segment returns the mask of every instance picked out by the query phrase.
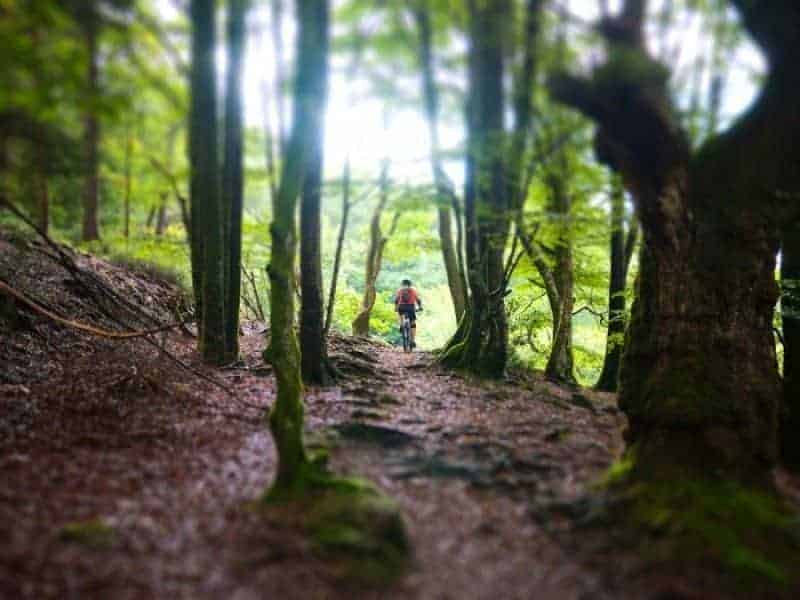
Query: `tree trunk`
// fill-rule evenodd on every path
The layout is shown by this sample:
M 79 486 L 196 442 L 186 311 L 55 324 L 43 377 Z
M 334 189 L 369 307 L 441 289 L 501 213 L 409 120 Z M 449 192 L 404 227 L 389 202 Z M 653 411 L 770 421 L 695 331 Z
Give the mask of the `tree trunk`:
M 429 9 L 427 0 L 420 0 L 413 10 L 419 36 L 419 60 L 422 78 L 422 85 L 426 117 L 428 124 L 431 147 L 431 165 L 437 196 L 438 227 L 444 264 L 457 323 L 462 319 L 466 306 L 466 290 L 459 272 L 457 254 L 458 248 L 454 246 L 450 208 L 454 192 L 453 187 L 442 167 L 438 134 L 438 96 L 433 69 L 432 44 L 432 36 Z
M 313 159 L 324 103 L 324 79 L 327 68 L 327 18 L 328 4 L 326 0 L 296 0 L 299 29 L 297 40 L 297 64 L 292 127 L 282 171 L 271 231 L 272 239 L 271 262 L 268 269 L 271 286 L 271 340 L 267 359 L 273 364 L 277 383 L 277 398 L 270 414 L 270 427 L 278 452 L 278 471 L 272 490 L 272 494 L 289 493 L 302 490 L 308 463 L 303 442 L 303 413 L 300 351 L 293 323 L 295 314 L 294 269 L 297 245 L 295 216 L 298 198 L 302 191 L 309 162 Z
M 386 244 L 396 228 L 400 213 L 395 213 L 388 233 L 385 237 L 381 228 L 381 219 L 388 202 L 389 182 L 388 176 L 389 162 L 385 159 L 380 178 L 380 185 L 381 195 L 370 222 L 370 242 L 366 258 L 365 273 L 365 287 L 360 311 L 352 323 L 352 331 L 353 335 L 369 336 L 369 324 L 371 313 L 377 297 L 376 282 L 381 270 L 383 254 Z
M 470 304 L 464 323 L 444 351 L 441 360 L 445 365 L 469 370 L 482 376 L 499 377 L 504 376 L 508 355 L 508 329 L 505 308 L 506 283 L 503 257 L 508 233 L 510 204 L 502 149 L 504 140 L 504 95 L 503 91 L 505 23 L 511 6 L 505 1 L 487 3 L 469 0 L 470 35 L 468 111 L 468 138 L 467 185 L 465 206 Z
M 557 220 L 558 235 L 554 251 L 555 263 L 553 270 L 553 276 L 558 292 L 558 303 L 551 306 L 553 318 L 553 341 L 544 374 L 551 380 L 569 384 L 575 384 L 573 347 L 572 346 L 572 315 L 574 304 L 574 270 L 572 250 L 571 199 L 567 188 L 568 176 L 566 158 L 561 150 L 552 171 L 547 178 L 551 195 L 549 211 Z
M 324 327 L 323 287 L 321 256 L 321 201 L 322 195 L 324 115 L 328 83 L 327 64 L 323 64 L 315 81 L 315 98 L 319 98 L 321 115 L 318 119 L 319 126 L 315 131 L 303 188 L 300 213 L 301 225 L 300 253 L 301 269 L 300 283 L 301 289 L 300 342 L 303 380 L 306 384 L 328 385 L 331 379 L 328 365 Z M 320 42 L 324 47 L 320 50 L 328 55 L 328 9 L 326 3 L 317 3 L 314 18 L 322 36 Z
M 783 363 L 783 383 L 784 411 L 782 427 L 782 455 L 785 463 L 795 469 L 800 469 L 800 225 L 796 224 L 785 229 L 782 238 L 781 265 L 782 296 L 781 300 L 784 350 Z
M 350 174 L 350 161 L 348 155 L 343 169 L 342 184 L 342 215 L 338 233 L 329 293 L 324 329 L 324 336 L 327 338 L 331 325 L 335 303 L 337 284 L 340 270 L 341 258 L 351 207 L 350 194 L 351 181 Z
M 600 391 L 617 392 L 625 328 L 625 316 L 626 302 L 625 298 L 626 276 L 624 217 L 625 201 L 623 184 L 618 177 L 614 177 L 612 183 L 610 225 L 610 270 L 608 304 L 608 318 L 606 348 L 603 367 L 601 374 L 595 388 Z
M 667 88 L 668 72 L 646 54 L 639 22 L 624 19 L 603 25 L 610 47 L 607 64 L 598 67 L 592 80 L 561 76 L 551 83 L 556 96 L 599 122 L 597 147 L 601 160 L 620 171 L 635 199 L 644 238 L 637 289 L 622 364 L 620 403 L 630 422 L 626 437 L 634 462 L 632 478 L 665 480 L 669 476 L 706 478 L 712 473 L 745 483 L 765 484 L 777 456 L 777 421 L 781 392 L 771 323 L 777 292 L 774 274 L 779 226 L 790 203 L 768 191 L 800 189 L 796 170 L 800 121 L 794 33 L 800 25 L 800 9 L 793 3 L 770 3 L 768 8 L 741 0 L 733 0 L 751 34 L 767 51 L 771 70 L 759 101 L 737 124 L 692 155 L 686 135 L 677 127 Z M 633 60 L 640 66 L 633 73 L 616 62 Z
M 216 73 L 214 54 L 216 46 L 215 17 L 215 3 L 211 0 L 191 0 L 192 40 L 190 143 L 192 225 L 192 266 L 195 295 L 199 309 L 199 345 L 204 361 L 218 365 L 226 360 L 225 327 L 225 301 L 224 284 L 225 264 L 223 214 L 220 191 L 217 122 Z
M 96 106 L 99 94 L 99 65 L 98 48 L 99 26 L 98 17 L 94 8 L 90 8 L 85 30 L 88 56 L 87 91 L 89 98 L 89 106 L 84 116 L 85 172 L 83 207 L 82 241 L 93 241 L 99 239 L 98 213 L 99 207 L 99 142 L 100 136 L 98 115 Z
M 226 71 L 226 92 L 223 179 L 222 188 L 225 222 L 225 247 L 227 251 L 225 269 L 225 356 L 228 361 L 237 360 L 239 353 L 239 324 L 241 293 L 241 266 L 244 176 L 243 169 L 243 137 L 242 74 L 245 45 L 246 17 L 248 0 L 231 0 L 228 5 L 227 42 L 228 67 Z
M 155 223 L 154 232 L 156 236 L 162 236 L 167 226 L 167 214 L 166 210 L 168 194 L 166 191 L 159 194 L 159 205 L 155 211 Z

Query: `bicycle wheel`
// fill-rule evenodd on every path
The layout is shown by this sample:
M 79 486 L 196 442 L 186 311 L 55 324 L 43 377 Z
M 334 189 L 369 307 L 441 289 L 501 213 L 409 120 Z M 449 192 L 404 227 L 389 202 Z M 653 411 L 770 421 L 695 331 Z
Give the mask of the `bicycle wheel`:
M 404 316 L 402 324 L 402 336 L 403 346 L 404 352 L 410 352 L 411 348 L 410 330 L 410 326 L 408 318 Z

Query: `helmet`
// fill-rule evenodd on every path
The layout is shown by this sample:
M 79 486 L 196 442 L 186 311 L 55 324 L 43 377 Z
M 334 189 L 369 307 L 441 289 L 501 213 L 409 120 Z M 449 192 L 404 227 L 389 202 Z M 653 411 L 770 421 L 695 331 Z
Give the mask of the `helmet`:
M 411 280 L 407 279 L 403 279 L 402 281 L 402 285 L 411 287 L 412 283 Z

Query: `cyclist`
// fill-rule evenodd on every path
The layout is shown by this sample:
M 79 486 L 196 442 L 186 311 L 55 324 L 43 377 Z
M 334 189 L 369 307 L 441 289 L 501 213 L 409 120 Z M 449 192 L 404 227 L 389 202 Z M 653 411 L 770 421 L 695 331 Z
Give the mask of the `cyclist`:
M 407 314 L 411 324 L 411 347 L 416 348 L 415 338 L 416 336 L 416 315 L 417 309 L 423 310 L 421 299 L 416 289 L 412 286 L 412 282 L 408 279 L 404 279 L 401 286 L 397 291 L 394 298 L 395 307 L 398 317 L 402 332 L 402 316 Z

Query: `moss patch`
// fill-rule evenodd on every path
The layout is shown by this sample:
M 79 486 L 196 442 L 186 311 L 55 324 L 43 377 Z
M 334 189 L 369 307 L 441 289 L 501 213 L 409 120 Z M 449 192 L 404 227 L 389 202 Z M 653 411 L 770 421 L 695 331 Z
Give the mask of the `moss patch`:
M 107 549 L 111 547 L 116 540 L 116 532 L 108 525 L 98 518 L 89 520 L 69 523 L 61 528 L 58 533 L 58 538 L 63 541 L 76 543 L 92 549 Z
M 604 480 L 613 490 L 621 494 L 627 507 L 622 511 L 637 530 L 645 529 L 648 534 L 644 553 L 649 559 L 690 568 L 694 565 L 712 565 L 732 587 L 739 589 L 780 589 L 797 583 L 796 565 L 800 563 L 800 546 L 797 517 L 773 495 L 726 481 L 690 479 L 659 481 L 626 481 L 633 467 L 633 460 L 618 461 L 608 472 Z
M 305 531 L 319 555 L 332 562 L 344 580 L 374 586 L 391 584 L 403 574 L 408 564 L 411 550 L 402 516 L 397 504 L 366 480 L 355 477 L 341 477 L 331 474 L 322 463 L 309 462 L 302 478 L 303 483 L 289 490 L 272 488 L 264 495 L 261 507 L 266 509 L 277 504 L 294 508 L 299 519 L 300 527 Z

